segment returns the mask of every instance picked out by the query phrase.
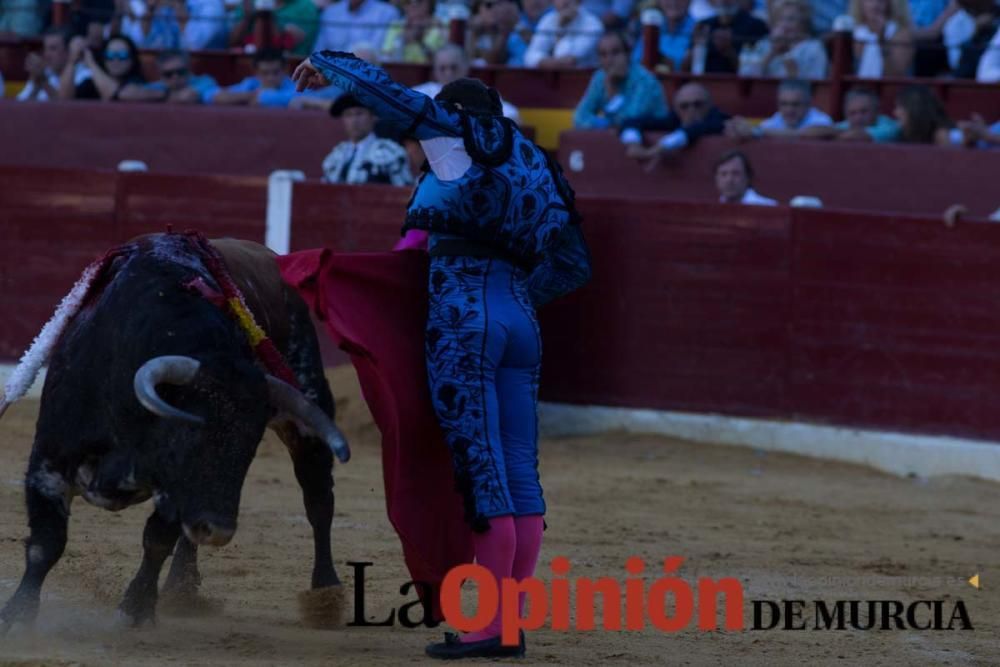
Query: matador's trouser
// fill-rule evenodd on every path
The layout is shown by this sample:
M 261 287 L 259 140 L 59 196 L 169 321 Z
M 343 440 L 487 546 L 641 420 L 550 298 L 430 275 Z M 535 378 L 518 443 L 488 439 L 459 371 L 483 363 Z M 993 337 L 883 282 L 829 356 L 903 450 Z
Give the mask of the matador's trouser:
M 541 356 L 540 332 L 533 307 L 523 284 L 524 271 L 501 259 L 460 256 L 432 257 L 429 278 L 429 311 L 425 342 L 428 376 L 434 408 L 453 458 L 457 483 L 465 503 L 466 518 L 475 530 L 486 530 L 488 518 L 512 514 L 516 516 L 544 514 L 545 508 L 538 472 L 537 429 L 537 401 Z

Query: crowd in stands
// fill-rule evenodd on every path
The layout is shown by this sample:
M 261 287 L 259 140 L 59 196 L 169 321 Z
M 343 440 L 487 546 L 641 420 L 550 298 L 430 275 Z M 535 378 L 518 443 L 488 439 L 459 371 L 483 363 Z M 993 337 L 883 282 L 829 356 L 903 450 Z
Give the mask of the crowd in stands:
M 846 94 L 840 123 L 813 105 L 810 82 L 827 78 L 831 65 L 831 31 L 852 32 L 854 73 L 861 78 L 901 76 L 952 77 L 1000 83 L 1000 0 L 450 0 L 79 0 L 69 25 L 50 28 L 52 5 L 44 0 L 0 0 L 0 37 L 41 37 L 41 51 L 28 54 L 24 67 L 28 78 L 16 98 L 35 101 L 82 99 L 121 102 L 267 106 L 325 110 L 345 124 L 349 141 L 334 150 L 322 167 L 328 181 L 408 183 L 396 167 L 404 150 L 386 144 L 406 138 L 384 136 L 370 112 L 335 88 L 299 93 L 290 78 L 287 56 L 304 56 L 315 50 L 352 51 L 368 61 L 431 64 L 432 79 L 416 89 L 432 97 L 448 82 L 468 74 L 471 65 L 501 65 L 535 68 L 596 68 L 573 116 L 574 127 L 615 132 L 627 154 L 652 169 L 667 156 L 689 147 L 705 135 L 724 135 L 747 142 L 765 139 L 916 143 L 988 149 L 1000 145 L 1000 123 L 991 125 L 980 116 L 951 119 L 929 87 L 916 85 L 900 91 L 891 117 L 879 113 L 879 98 L 870 88 L 856 87 Z M 696 82 L 685 84 L 668 100 L 656 75 L 664 72 L 720 73 L 781 78 L 772 115 L 760 121 L 731 115 L 714 104 L 707 88 Z M 221 81 L 192 70 L 189 51 L 224 48 L 252 50 L 255 73 L 242 81 Z M 744 154 L 735 152 L 720 161 L 715 177 L 723 200 L 766 203 L 751 189 L 752 169 Z M 140 62 L 139 49 L 157 49 L 156 78 L 148 80 Z M 642 25 L 660 26 L 653 61 L 649 61 Z M 465 18 L 464 48 L 448 42 L 454 17 Z M 258 44 L 263 9 L 273 17 L 270 44 Z M 504 114 L 518 122 L 519 109 L 504 101 Z

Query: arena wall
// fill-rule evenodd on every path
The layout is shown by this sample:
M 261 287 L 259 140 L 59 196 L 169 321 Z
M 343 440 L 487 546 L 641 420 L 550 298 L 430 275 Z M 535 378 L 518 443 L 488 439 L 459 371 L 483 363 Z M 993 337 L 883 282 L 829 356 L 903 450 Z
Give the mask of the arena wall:
M 542 310 L 546 362 L 542 390 L 544 400 L 564 404 L 796 421 L 934 435 L 1000 440 L 1000 413 L 991 404 L 1000 384 L 1000 226 L 969 221 L 950 228 L 936 219 L 783 208 L 762 208 L 580 197 L 594 259 L 595 279 L 587 288 Z M 85 265 L 116 243 L 144 232 L 195 227 L 210 235 L 235 235 L 263 241 L 266 179 L 0 167 L 0 358 L 11 363 L 21 354 Z M 346 251 L 388 249 L 396 239 L 408 190 L 377 187 L 345 187 L 306 182 L 293 187 L 291 249 L 323 244 Z

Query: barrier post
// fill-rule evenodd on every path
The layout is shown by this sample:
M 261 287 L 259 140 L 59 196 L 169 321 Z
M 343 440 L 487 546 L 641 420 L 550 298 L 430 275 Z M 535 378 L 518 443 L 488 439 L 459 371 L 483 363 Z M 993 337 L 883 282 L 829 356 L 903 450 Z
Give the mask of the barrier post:
M 268 180 L 268 190 L 265 237 L 265 245 L 273 251 L 279 254 L 288 254 L 290 247 L 290 240 L 293 186 L 295 182 L 300 182 L 306 180 L 303 171 L 291 170 L 279 170 L 271 173 Z
M 843 21 L 840 25 L 835 24 L 835 31 L 832 38 L 832 59 L 830 71 L 831 92 L 830 103 L 833 108 L 829 110 L 832 116 L 839 118 L 842 113 L 844 96 L 846 92 L 846 85 L 845 78 L 853 73 L 853 37 L 847 23 Z
M 663 19 L 662 13 L 655 9 L 647 9 L 640 14 L 640 21 L 642 25 L 642 49 L 641 60 L 642 66 L 653 73 L 659 61 L 659 48 L 660 32 Z M 675 65 L 671 65 L 671 70 L 675 70 Z

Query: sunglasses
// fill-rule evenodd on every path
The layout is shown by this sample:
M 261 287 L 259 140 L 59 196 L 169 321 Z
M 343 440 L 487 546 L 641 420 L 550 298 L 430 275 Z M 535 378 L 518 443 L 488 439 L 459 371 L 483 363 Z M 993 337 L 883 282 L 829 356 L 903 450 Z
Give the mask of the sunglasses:
M 678 103 L 677 106 L 679 110 L 684 111 L 690 109 L 698 109 L 706 107 L 706 102 L 702 100 L 694 100 L 696 101 L 682 102 Z
M 127 51 L 106 51 L 104 54 L 104 59 L 107 61 L 127 61 L 131 59 L 131 54 Z
M 171 78 L 175 76 L 186 76 L 190 71 L 186 68 L 180 68 L 176 69 L 168 70 L 163 70 L 162 73 L 163 78 Z

